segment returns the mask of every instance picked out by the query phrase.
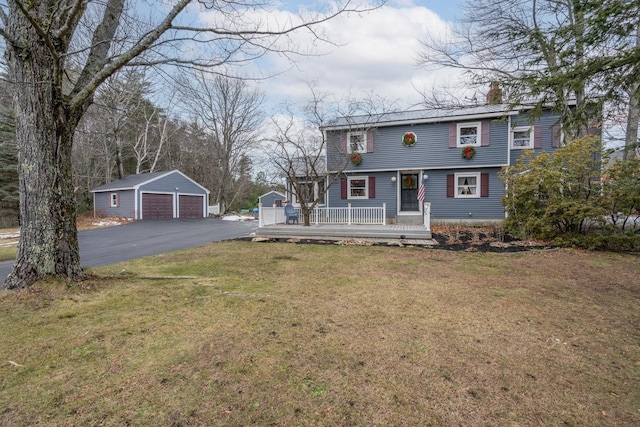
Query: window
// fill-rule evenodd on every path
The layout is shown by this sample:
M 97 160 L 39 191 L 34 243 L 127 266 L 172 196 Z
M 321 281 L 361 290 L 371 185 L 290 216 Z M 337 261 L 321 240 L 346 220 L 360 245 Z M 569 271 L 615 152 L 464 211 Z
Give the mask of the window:
M 480 173 L 466 174 L 459 173 L 461 174 L 455 174 L 455 198 L 475 198 L 480 197 Z
M 478 123 L 471 123 L 457 124 L 457 139 L 456 141 L 457 147 L 474 146 L 481 146 L 481 123 L 477 122 Z
M 317 189 L 316 198 L 318 198 L 318 204 L 323 205 L 325 204 L 325 181 L 321 181 L 317 183 Z
M 534 131 L 532 127 L 517 127 L 513 128 L 512 135 L 512 149 L 534 149 Z
M 110 207 L 118 207 L 118 193 L 111 193 L 110 196 Z
M 303 200 L 308 204 L 312 204 L 314 200 L 318 199 L 318 204 L 323 205 L 325 204 L 325 197 L 324 193 L 325 187 L 325 182 L 323 181 L 316 183 L 312 181 L 300 181 L 298 184 L 298 189 L 300 194 L 295 197 L 298 204 Z
M 347 137 L 348 149 L 349 153 L 356 153 L 354 152 L 362 153 L 367 153 L 366 137 L 366 133 L 363 131 L 353 131 L 348 133 Z
M 368 199 L 368 177 L 348 177 L 348 199 Z
M 298 194 L 299 202 L 303 201 L 307 203 L 312 203 L 314 199 L 314 188 L 315 186 L 313 182 L 301 182 L 298 184 L 299 196 Z

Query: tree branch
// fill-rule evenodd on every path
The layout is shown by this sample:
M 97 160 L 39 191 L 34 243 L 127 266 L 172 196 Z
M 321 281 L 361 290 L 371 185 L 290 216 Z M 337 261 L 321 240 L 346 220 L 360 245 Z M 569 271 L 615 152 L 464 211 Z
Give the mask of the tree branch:
M 87 5 L 87 0 L 75 0 L 75 3 L 70 6 L 66 8 L 67 11 L 65 19 L 64 12 L 62 17 L 64 20 L 64 22 L 57 31 L 53 32 L 53 37 L 59 38 L 66 37 L 70 35 L 76 27 Z
M 189 4 L 191 0 L 180 0 L 171 10 L 157 27 L 137 42 L 131 49 L 108 62 L 106 61 L 112 37 L 116 30 L 119 20 L 108 20 L 107 13 L 110 5 L 119 6 L 121 13 L 124 0 L 109 0 L 103 21 L 94 35 L 94 43 L 86 66 L 71 95 L 71 105 L 77 108 L 82 105 L 91 97 L 97 86 L 119 69 L 146 50 L 170 28 L 175 17 Z M 104 23 L 104 32 L 112 34 L 106 41 L 98 37 L 98 32 Z

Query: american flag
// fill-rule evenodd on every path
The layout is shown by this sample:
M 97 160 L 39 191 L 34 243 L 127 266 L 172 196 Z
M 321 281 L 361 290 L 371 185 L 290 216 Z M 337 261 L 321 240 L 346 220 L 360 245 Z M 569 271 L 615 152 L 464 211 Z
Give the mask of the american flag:
M 420 202 L 424 202 L 425 190 L 424 184 L 420 184 L 419 187 L 418 191 L 417 198 Z

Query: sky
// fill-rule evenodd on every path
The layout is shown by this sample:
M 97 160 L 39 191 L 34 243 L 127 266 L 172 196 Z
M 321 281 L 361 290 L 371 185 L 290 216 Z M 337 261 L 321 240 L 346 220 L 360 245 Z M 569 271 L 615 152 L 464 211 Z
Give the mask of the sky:
M 444 85 L 456 78 L 456 74 L 449 70 L 428 70 L 418 64 L 422 42 L 428 35 L 441 36 L 448 33 L 453 22 L 460 11 L 457 0 L 390 0 L 380 8 L 360 14 L 342 15 L 323 24 L 322 28 L 337 45 L 321 45 L 314 48 L 315 55 L 294 57 L 295 63 L 283 56 L 269 55 L 252 65 L 256 74 L 274 76 L 258 84 L 265 95 L 267 108 L 271 108 L 283 101 L 301 105 L 311 99 L 310 84 L 319 93 L 328 94 L 337 99 L 359 99 L 370 96 L 384 99 L 385 103 L 401 110 L 416 107 L 422 98 L 418 90 L 427 90 Z M 283 1 L 272 14 L 282 19 L 300 7 L 312 7 L 316 0 L 301 0 L 290 2 Z M 305 31 L 292 34 L 292 41 L 303 49 L 311 47 L 311 39 Z

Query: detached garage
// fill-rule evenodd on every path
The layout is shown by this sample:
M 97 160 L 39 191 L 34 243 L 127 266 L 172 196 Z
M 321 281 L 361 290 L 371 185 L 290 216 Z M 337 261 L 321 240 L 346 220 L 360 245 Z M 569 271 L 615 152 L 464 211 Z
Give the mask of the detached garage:
M 178 170 L 166 172 L 159 172 L 131 175 L 96 188 L 92 192 L 94 196 L 94 216 L 110 216 L 140 219 L 179 218 L 202 218 L 207 216 L 209 190 L 205 188 Z

